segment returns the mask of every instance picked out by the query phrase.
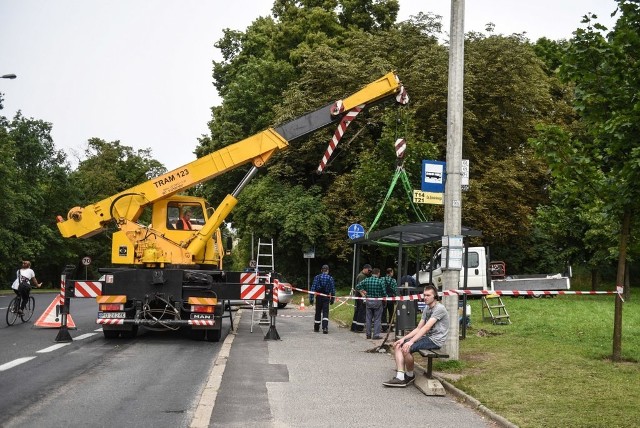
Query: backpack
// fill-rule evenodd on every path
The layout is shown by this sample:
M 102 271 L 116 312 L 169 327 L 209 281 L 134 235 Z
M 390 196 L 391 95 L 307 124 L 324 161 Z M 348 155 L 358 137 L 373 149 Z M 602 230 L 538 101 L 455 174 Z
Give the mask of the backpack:
M 31 288 L 31 283 L 30 279 L 27 278 L 21 275 L 20 276 L 20 271 L 17 271 L 17 273 L 19 284 L 19 288 L 25 288 L 30 290 Z

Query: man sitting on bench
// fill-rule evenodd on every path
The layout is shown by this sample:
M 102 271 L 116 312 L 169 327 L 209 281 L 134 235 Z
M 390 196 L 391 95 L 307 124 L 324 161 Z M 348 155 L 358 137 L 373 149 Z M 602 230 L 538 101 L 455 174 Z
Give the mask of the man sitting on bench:
M 449 318 L 448 313 L 444 305 L 438 302 L 438 293 L 436 287 L 432 285 L 426 285 L 424 291 L 424 298 L 425 306 L 418 326 L 405 336 L 393 343 L 394 357 L 396 362 L 397 372 L 396 376 L 382 384 L 389 387 L 405 387 L 414 382 L 415 378 L 414 370 L 414 360 L 412 353 L 424 349 L 440 349 L 445 343 L 449 330 Z

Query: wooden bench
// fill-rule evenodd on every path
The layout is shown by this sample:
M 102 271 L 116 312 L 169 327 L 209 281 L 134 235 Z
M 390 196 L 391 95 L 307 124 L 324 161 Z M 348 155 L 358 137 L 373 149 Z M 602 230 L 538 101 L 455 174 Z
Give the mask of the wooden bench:
M 429 379 L 433 379 L 432 372 L 432 360 L 435 358 L 449 358 L 448 354 L 441 350 L 419 350 L 417 351 L 422 357 L 427 358 L 427 370 L 424 375 Z

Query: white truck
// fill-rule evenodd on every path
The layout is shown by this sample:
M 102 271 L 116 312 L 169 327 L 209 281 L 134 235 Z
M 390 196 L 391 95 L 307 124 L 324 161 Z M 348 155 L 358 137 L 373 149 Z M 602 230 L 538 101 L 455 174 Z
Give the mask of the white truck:
M 521 275 L 511 275 L 507 273 L 506 264 L 501 261 L 489 261 L 489 256 L 485 247 L 468 247 L 468 260 L 466 264 L 467 280 L 467 289 L 472 290 L 507 291 L 553 291 L 570 289 L 570 268 L 568 273 Z M 441 248 L 435 252 L 426 270 L 421 270 L 418 275 L 418 283 L 422 285 L 432 283 L 438 287 L 442 288 Z M 459 289 L 464 288 L 464 268 L 460 276 Z M 465 265 L 465 256 L 463 251 L 463 265 Z M 434 267 L 430 277 L 430 266 Z

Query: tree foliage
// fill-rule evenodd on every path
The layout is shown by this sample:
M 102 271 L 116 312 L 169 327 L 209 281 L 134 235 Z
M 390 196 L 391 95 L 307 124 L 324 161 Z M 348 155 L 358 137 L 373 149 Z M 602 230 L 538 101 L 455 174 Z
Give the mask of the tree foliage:
M 408 145 L 403 165 L 414 188 L 420 188 L 422 159 L 444 160 L 446 154 L 448 49 L 439 16 L 422 13 L 398 23 L 398 0 L 274 0 L 271 16 L 259 17 L 243 31 L 226 29 L 216 45 L 223 57 L 213 63 L 212 78 L 223 102 L 213 108 L 207 136 L 201 137 L 196 153 L 200 157 L 346 96 L 393 69 L 400 77 L 412 100 L 408 106 L 378 105 L 362 112 L 348 128 L 322 176 L 315 172 L 334 130 L 324 129 L 291 144 L 290 149 L 277 153 L 239 196 L 240 203 L 227 219 L 239 236 L 241 261 L 249 257 L 250 236 L 275 239 L 277 269 L 301 282 L 307 273 L 301 254 L 312 246 L 316 251 L 315 264 L 329 263 L 340 281 L 348 281 L 352 248 L 345 234 L 350 223 L 361 223 L 368 229 L 379 212 L 397 166 L 393 142 L 403 137 Z M 565 260 L 581 261 L 593 267 L 618 255 L 614 235 L 620 231 L 620 215 L 636 210 L 638 151 L 633 139 L 638 133 L 638 76 L 628 70 L 638 70 L 638 17 L 636 2 L 619 0 L 621 18 L 609 34 L 587 17 L 587 26 L 568 41 L 542 39 L 533 44 L 521 34 L 470 33 L 466 35 L 463 158 L 470 160 L 470 189 L 463 193 L 463 225 L 483 230 L 484 242 L 491 245 L 493 254 L 507 261 L 512 271 L 559 269 Z M 82 255 L 91 255 L 96 266 L 110 263 L 109 232 L 89 240 L 62 240 L 54 219 L 76 205 L 85 206 L 165 172 L 149 150 L 136 151 L 118 141 L 91 139 L 76 169 L 70 167 L 63 153 L 55 149 L 50 134 L 51 124 L 17 115 L 12 121 L 0 115 L 0 171 L 6 179 L 0 184 L 0 218 L 5 226 L 0 232 L 1 275 L 6 282 L 20 257 L 30 257 L 52 283 L 65 263 L 77 263 Z M 377 229 L 417 221 L 404 189 L 397 185 L 379 218 Z M 239 168 L 190 190 L 217 204 L 234 189 L 248 168 Z M 366 247 L 362 257 L 383 268 L 395 264 L 396 249 Z M 440 206 L 422 206 L 429 220 L 440 221 L 444 215 Z M 630 240 L 631 257 L 638 253 L 637 242 Z
M 598 23 L 593 15 L 584 16 L 585 28 L 578 29 L 564 49 L 559 72 L 560 77 L 575 88 L 575 107 L 576 121 L 569 126 L 549 125 L 540 127 L 538 138 L 532 141 L 537 150 L 550 166 L 553 182 L 553 206 L 544 210 L 547 214 L 540 221 L 560 237 L 573 236 L 581 242 L 572 252 L 579 261 L 584 261 L 594 268 L 608 263 L 619 256 L 618 237 L 623 214 L 636 211 L 640 189 L 637 185 L 639 169 L 638 164 L 639 154 L 637 140 L 640 123 L 638 94 L 640 90 L 640 80 L 636 72 L 640 55 L 640 17 L 637 2 L 619 1 L 619 9 L 622 13 L 613 30 L 606 34 L 607 29 Z M 557 221 L 562 216 L 575 219 L 573 227 L 560 231 L 564 224 Z M 637 254 L 637 245 L 632 239 L 630 257 Z
M 584 198 L 577 205 L 582 214 L 592 213 L 593 206 L 601 208 L 595 214 L 596 219 L 604 219 L 603 223 L 613 226 L 619 239 L 617 255 L 618 263 L 616 285 L 625 288 L 625 296 L 629 299 L 628 281 L 624 279 L 628 271 L 626 264 L 629 251 L 629 243 L 633 241 L 632 228 L 640 194 L 640 188 L 637 184 L 640 177 L 640 150 L 636 141 L 640 131 L 640 77 L 637 72 L 640 59 L 640 5 L 637 1 L 617 0 L 621 15 L 612 31 L 605 35 L 607 28 L 596 22 L 596 16 L 586 15 L 583 21 L 588 27 L 576 31 L 563 57 L 560 73 L 562 78 L 575 84 L 575 107 L 585 131 L 583 135 L 574 135 L 556 127 L 543 128 L 541 137 L 536 142 L 541 152 L 545 152 L 555 177 L 564 194 L 575 201 Z M 621 357 L 622 301 L 616 297 L 614 320 L 613 361 L 619 361 Z M 587 188 L 590 194 L 585 195 Z
M 197 152 L 201 156 L 270 126 L 278 124 L 339 99 L 392 69 L 398 73 L 411 96 L 410 106 L 402 108 L 376 107 L 361 113 L 349 128 L 321 177 L 314 172 L 332 134 L 322 130 L 280 153 L 265 166 L 266 176 L 256 179 L 239 199 L 251 209 L 237 207 L 229 219 L 245 240 L 251 234 L 264 237 L 296 234 L 266 226 L 273 223 L 254 188 L 269 189 L 263 180 L 293 189 L 314 189 L 316 211 L 328 214 L 333 224 L 307 242 L 305 237 L 291 241 L 299 258 L 306 245 L 315 245 L 324 259 L 334 265 L 348 263 L 351 249 L 346 240 L 346 228 L 353 223 L 371 224 L 388 189 L 396 167 L 393 141 L 403 136 L 408 144 L 405 166 L 415 188 L 419 188 L 421 159 L 444 159 L 446 148 L 446 122 L 448 47 L 439 42 L 442 35 L 439 17 L 424 13 L 400 23 L 396 22 L 397 1 L 284 1 L 274 1 L 273 16 L 259 18 L 243 32 L 227 30 L 217 45 L 223 52 L 223 61 L 214 64 L 214 79 L 224 101 L 213 109 L 210 137 L 203 138 Z M 546 164 L 535 156 L 527 141 L 540 121 L 565 123 L 570 117 L 567 92 L 550 70 L 554 45 L 548 46 L 548 59 L 542 61 L 529 41 L 520 35 L 505 36 L 470 33 L 466 41 L 464 157 L 471 160 L 471 190 L 464 195 L 463 223 L 483 230 L 488 243 L 516 252 L 533 230 L 532 220 L 538 205 L 548 202 Z M 398 186 L 380 218 L 378 229 L 414 220 L 405 191 Z M 203 194 L 215 204 L 238 183 L 243 171 L 234 172 L 203 186 Z M 394 252 L 366 247 L 364 257 L 384 265 L 393 263 Z M 430 219 L 437 221 L 443 217 L 441 207 L 424 207 Z M 294 249 L 277 246 L 276 260 L 286 259 Z M 291 274 L 300 275 L 301 266 Z
M 54 271 L 59 275 L 58 263 L 60 251 L 61 238 L 55 229 L 55 216 L 64 204 L 65 199 L 70 192 L 65 154 L 55 148 L 50 134 L 51 124 L 43 121 L 23 117 L 19 111 L 10 122 L 5 116 L 0 117 L 0 152 L 2 159 L 0 166 L 3 176 L 0 216 L 3 226 L 0 232 L 0 275 L 4 283 L 11 282 L 22 259 L 32 260 L 41 274 L 38 278 L 56 282 Z
M 107 235 L 89 240 L 71 240 L 62 238 L 56 226 L 56 217 L 64 214 L 73 206 L 90 204 L 164 172 L 164 167 L 152 158 L 149 150 L 136 151 L 117 142 L 108 143 L 96 138 L 89 140 L 85 156 L 76 169 L 72 171 L 63 152 L 56 149 L 50 134 L 52 125 L 44 121 L 23 117 L 19 111 L 11 121 L 0 115 L 0 170 L 4 178 L 0 186 L 0 220 L 4 226 L 0 230 L 0 277 L 3 284 L 11 283 L 21 259 L 32 260 L 38 279 L 57 287 L 61 273 L 66 264 L 79 265 L 81 257 L 88 255 L 93 257 L 95 266 L 107 266 L 110 262 L 110 242 Z

